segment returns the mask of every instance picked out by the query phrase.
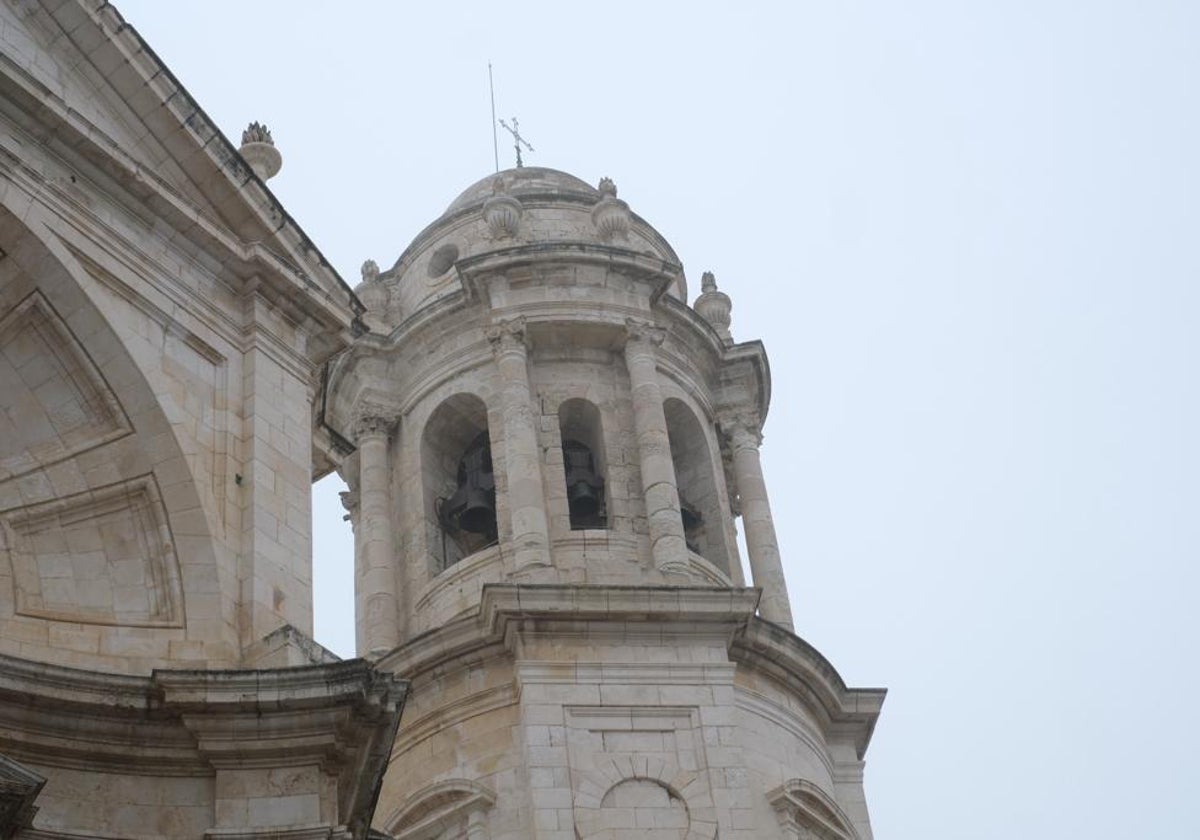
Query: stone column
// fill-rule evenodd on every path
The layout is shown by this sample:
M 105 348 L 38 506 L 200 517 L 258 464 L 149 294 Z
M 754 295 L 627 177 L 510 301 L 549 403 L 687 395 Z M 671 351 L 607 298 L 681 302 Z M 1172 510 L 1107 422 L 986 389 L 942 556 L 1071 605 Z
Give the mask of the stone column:
M 759 449 L 761 438 L 757 418 L 746 415 L 739 415 L 722 420 L 722 427 L 729 437 L 732 452 L 734 477 L 739 498 L 753 583 L 763 591 L 759 612 L 763 618 L 792 630 L 793 621 L 779 549 L 761 467 Z
M 399 610 L 395 565 L 397 561 L 392 527 L 393 515 L 390 494 L 389 434 L 394 421 L 380 416 L 365 415 L 357 421 L 355 429 L 358 446 L 359 468 L 359 528 L 362 549 L 356 557 L 356 607 L 362 619 L 363 634 L 359 641 L 359 655 L 366 656 L 387 651 L 399 644 Z
M 631 383 L 634 426 L 638 449 L 642 485 L 654 564 L 661 571 L 683 571 L 689 567 L 678 493 L 657 367 L 657 348 L 665 339 L 665 330 L 648 323 L 629 319 L 627 323 L 627 338 L 624 349 L 626 365 Z
M 493 347 L 499 379 L 507 485 L 507 491 L 516 566 L 517 570 L 550 564 L 548 528 L 537 431 L 528 371 L 528 362 L 524 318 L 517 318 L 498 322 L 487 329 L 487 336 Z

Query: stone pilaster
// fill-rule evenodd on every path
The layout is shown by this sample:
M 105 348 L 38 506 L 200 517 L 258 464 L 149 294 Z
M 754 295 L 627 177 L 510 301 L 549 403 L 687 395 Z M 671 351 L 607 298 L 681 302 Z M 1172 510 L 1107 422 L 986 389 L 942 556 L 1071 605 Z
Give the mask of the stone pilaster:
M 400 642 L 395 542 L 392 530 L 393 513 L 390 495 L 389 435 L 395 420 L 372 414 L 366 414 L 357 420 L 354 429 L 358 447 L 360 477 L 358 494 L 359 510 L 359 527 L 356 532 L 361 550 L 356 553 L 356 609 L 361 622 L 357 640 L 360 656 L 388 651 Z
M 626 365 L 631 383 L 633 414 L 643 492 L 654 564 L 661 571 L 683 570 L 688 568 L 687 551 L 680 509 L 680 504 L 657 368 L 657 348 L 665 338 L 665 330 L 649 323 L 629 319 L 627 323 L 627 338 L 624 349 Z
M 792 630 L 793 626 L 792 614 L 776 535 L 762 471 L 759 450 L 761 435 L 757 418 L 749 415 L 737 415 L 722 419 L 722 429 L 728 435 L 732 452 L 733 470 L 740 504 L 753 583 L 763 591 L 759 610 L 761 617 Z
M 508 498 L 511 520 L 511 528 L 517 569 L 550 564 L 548 526 L 532 393 L 529 380 L 524 318 L 517 318 L 498 322 L 487 329 L 487 336 L 492 345 L 499 377 Z

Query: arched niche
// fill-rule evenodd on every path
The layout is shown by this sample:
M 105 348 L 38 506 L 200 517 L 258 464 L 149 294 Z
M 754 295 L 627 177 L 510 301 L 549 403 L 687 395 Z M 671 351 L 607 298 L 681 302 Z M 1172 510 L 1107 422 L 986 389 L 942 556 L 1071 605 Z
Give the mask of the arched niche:
M 678 398 L 669 398 L 663 401 L 671 453 L 679 495 L 686 542 L 690 551 L 701 556 L 723 571 L 729 572 L 729 553 L 725 538 L 724 513 L 720 505 L 715 466 L 715 455 L 704 427 L 689 406 Z
M 426 532 L 430 572 L 436 574 L 497 541 L 495 487 L 492 470 L 491 445 L 486 404 L 474 394 L 460 393 L 445 399 L 431 414 L 422 432 L 421 445 L 421 466 Z
M 562 402 L 558 412 L 560 436 L 562 442 L 564 474 L 571 530 L 608 528 L 607 486 L 605 478 L 608 474 L 601 415 L 596 405 L 582 398 L 571 398 Z

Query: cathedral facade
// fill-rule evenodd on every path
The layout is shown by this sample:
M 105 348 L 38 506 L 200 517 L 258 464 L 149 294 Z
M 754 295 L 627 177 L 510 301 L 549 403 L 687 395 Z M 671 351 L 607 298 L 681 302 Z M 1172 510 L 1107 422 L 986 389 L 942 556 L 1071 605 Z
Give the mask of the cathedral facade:
M 0 2 L 0 659 L 0 838 L 544 838 L 860 838 L 872 837 L 862 784 L 863 759 L 885 692 L 847 687 L 830 664 L 796 634 L 758 449 L 771 391 L 763 345 L 732 338 L 730 301 L 707 272 L 692 304 L 678 255 L 605 178 L 594 187 L 566 173 L 527 166 L 489 175 L 463 192 L 385 270 L 369 260 L 352 290 L 265 186 L 281 163 L 268 130 L 252 124 L 235 148 L 113 7 L 93 0 Z M 342 661 L 312 640 L 310 483 L 335 469 L 348 483 L 343 501 L 354 530 L 357 660 Z M 740 519 L 751 577 L 745 580 L 736 532 Z

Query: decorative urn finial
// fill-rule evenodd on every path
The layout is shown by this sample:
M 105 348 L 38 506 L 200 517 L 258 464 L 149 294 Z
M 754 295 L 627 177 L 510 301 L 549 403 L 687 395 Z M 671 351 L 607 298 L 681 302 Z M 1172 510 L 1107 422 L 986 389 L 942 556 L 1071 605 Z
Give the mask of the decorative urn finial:
M 492 184 L 492 196 L 485 201 L 482 212 L 490 234 L 495 239 L 514 238 L 517 234 L 523 211 L 522 203 L 515 197 L 508 194 L 503 178 L 497 177 Z
M 282 160 L 280 152 L 276 149 L 270 132 L 266 125 L 253 121 L 242 134 L 242 143 L 239 152 L 255 173 L 261 180 L 267 181 L 281 170 Z
M 627 203 L 617 198 L 617 189 L 613 179 L 604 176 L 597 187 L 602 196 L 592 211 L 592 220 L 602 239 L 606 241 L 626 237 L 630 224 L 630 211 Z
M 697 299 L 694 305 L 694 310 L 702 317 L 711 324 L 725 342 L 731 343 L 733 339 L 730 331 L 732 302 L 728 295 L 718 290 L 714 274 L 710 270 L 702 273 L 702 293 Z

